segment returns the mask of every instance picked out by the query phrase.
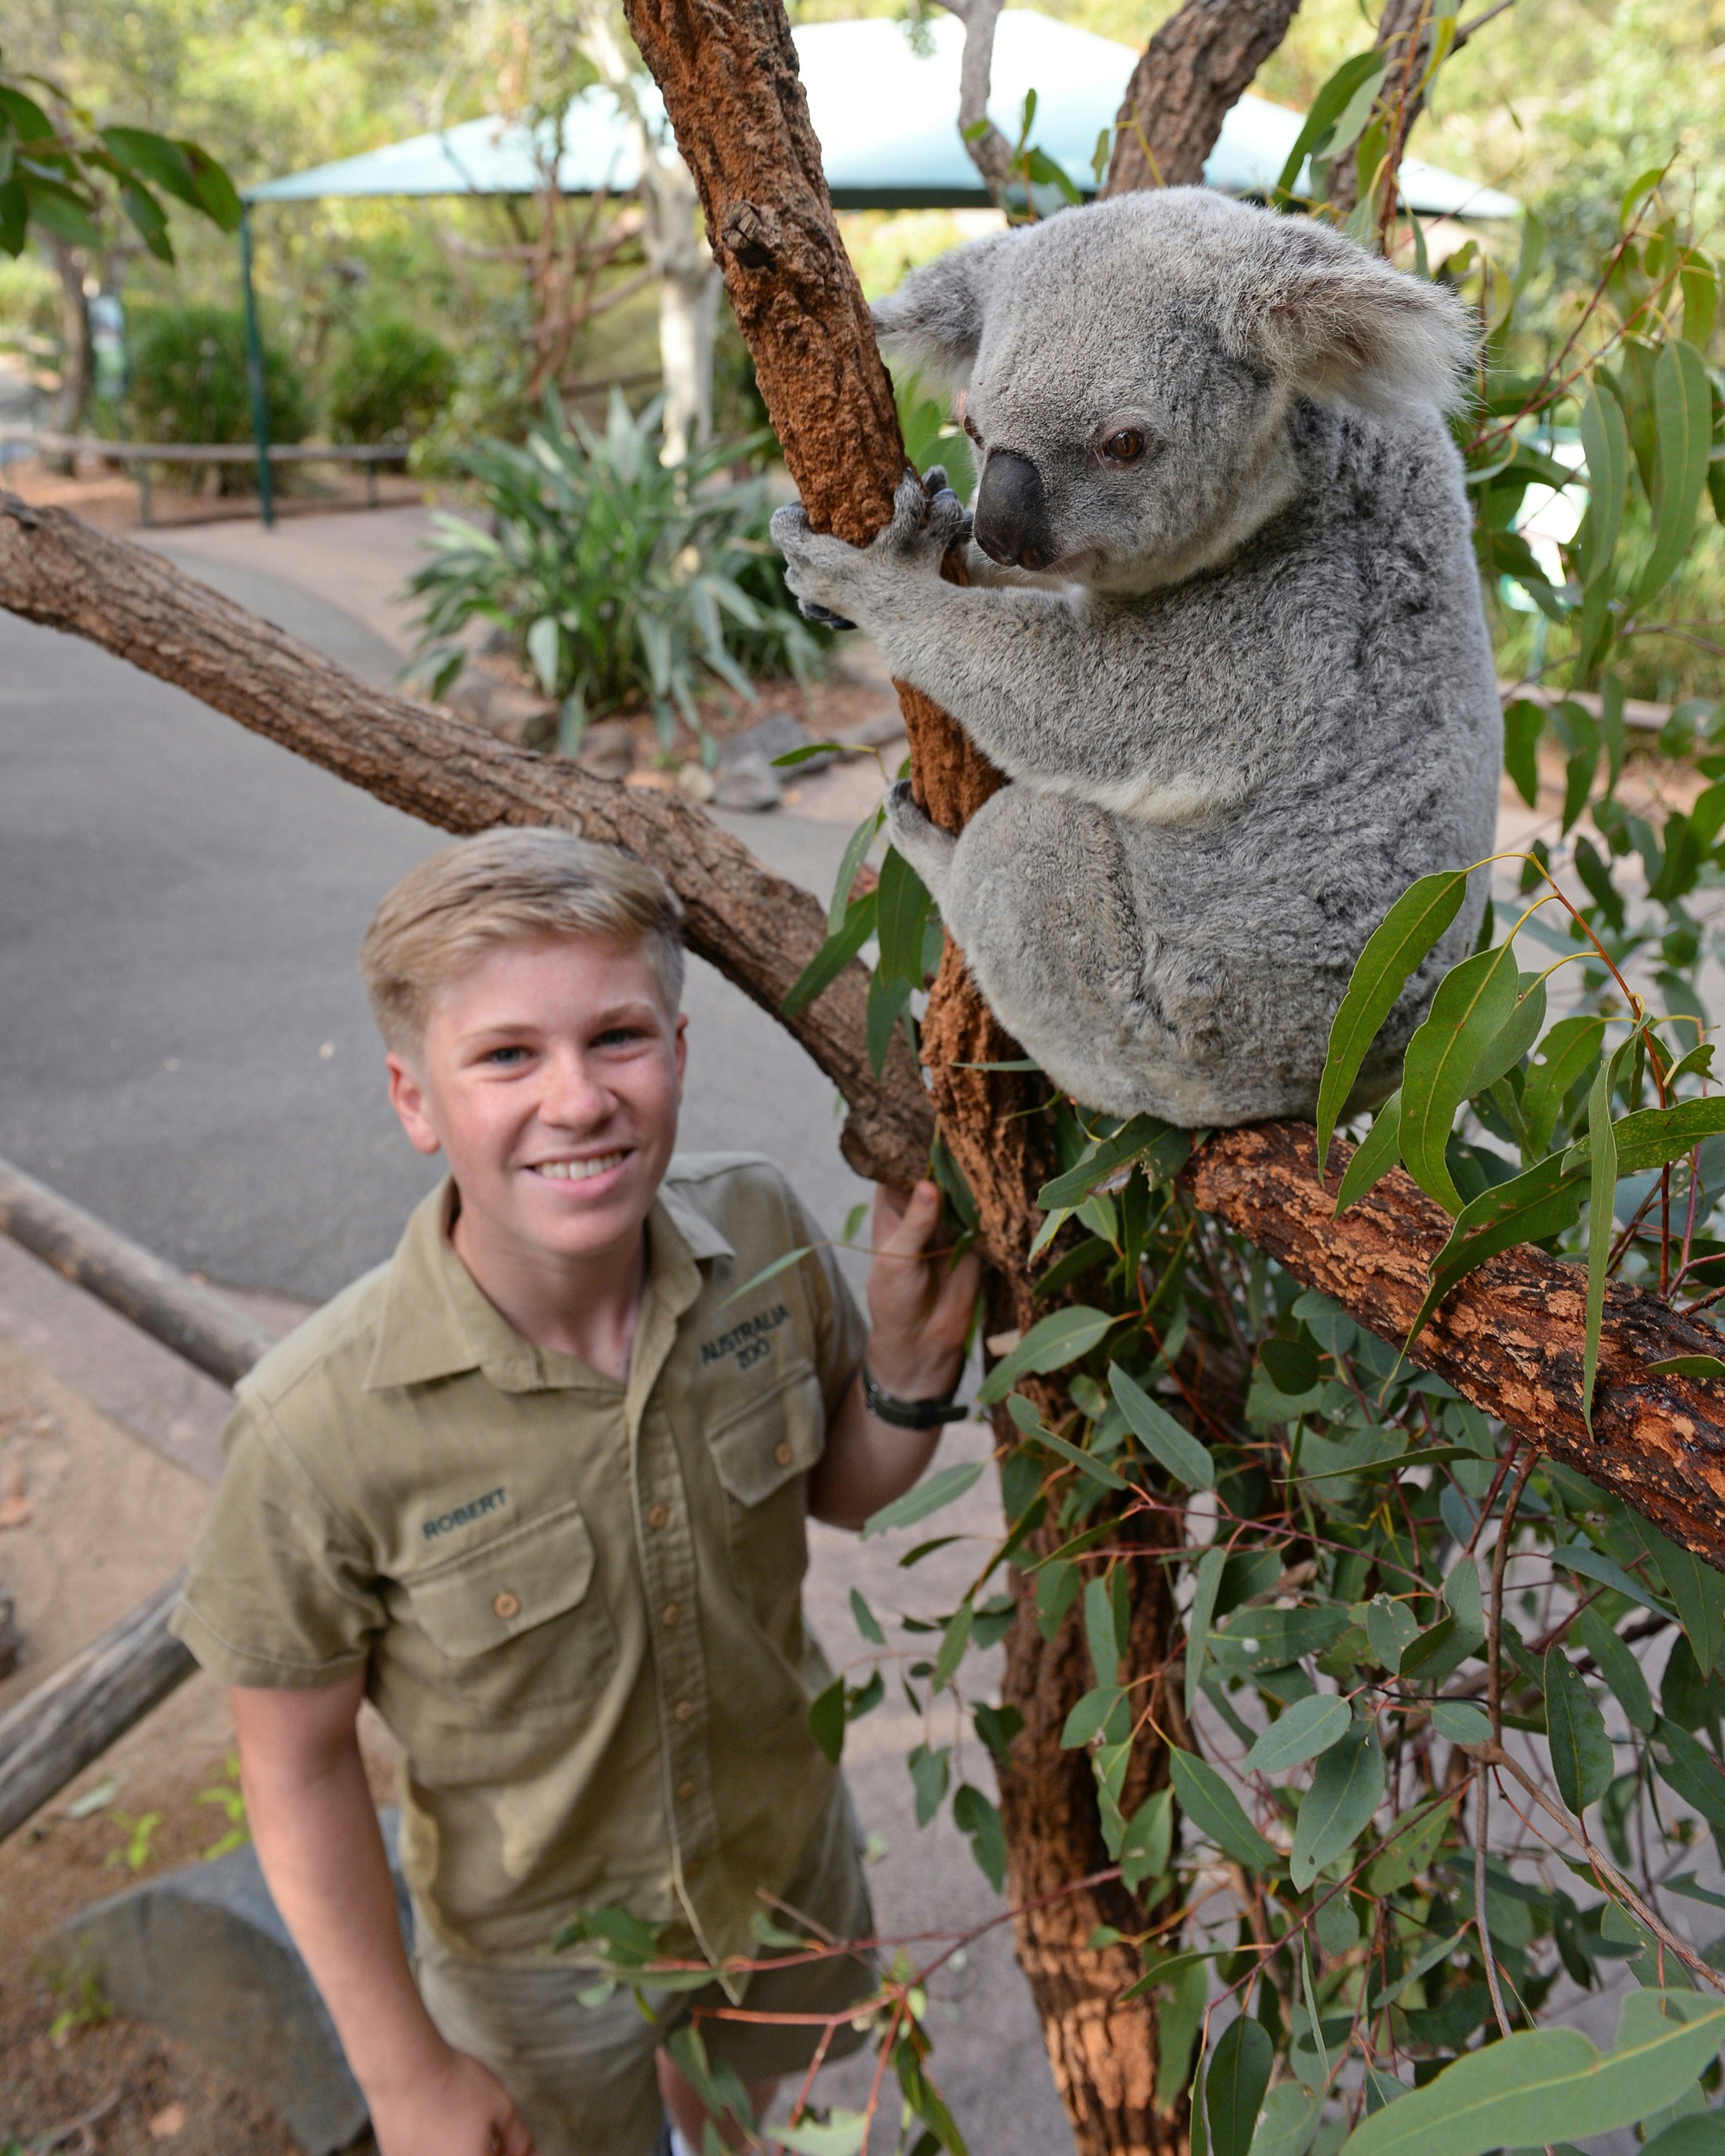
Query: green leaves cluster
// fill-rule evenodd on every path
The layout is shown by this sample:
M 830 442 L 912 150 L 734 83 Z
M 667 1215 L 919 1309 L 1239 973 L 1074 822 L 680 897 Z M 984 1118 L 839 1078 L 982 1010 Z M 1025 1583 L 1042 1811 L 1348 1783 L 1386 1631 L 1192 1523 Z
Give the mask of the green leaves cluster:
M 74 246 L 98 246 L 105 206 L 110 196 L 152 254 L 168 264 L 174 259 L 165 198 L 188 208 L 226 231 L 236 230 L 241 218 L 240 201 L 224 170 L 197 144 L 130 126 L 96 126 L 90 116 L 41 77 L 9 75 L 0 54 L 0 253 L 21 255 L 32 228 Z M 58 124 L 50 114 L 50 105 L 64 116 Z
M 490 512 L 490 530 L 439 512 L 428 561 L 408 585 L 423 608 L 414 668 L 438 696 L 458 677 L 468 655 L 462 633 L 475 621 L 491 622 L 506 632 L 547 694 L 562 703 L 559 747 L 573 754 L 591 719 L 645 701 L 668 748 L 679 716 L 711 749 L 696 700 L 718 685 L 753 701 L 752 673 L 813 671 L 820 648 L 790 601 L 766 531 L 771 510 L 763 479 L 726 482 L 726 471 L 758 444 L 712 444 L 670 467 L 660 461 L 658 399 L 635 416 L 614 389 L 603 434 L 552 398 L 523 446 L 491 442 L 462 458 Z

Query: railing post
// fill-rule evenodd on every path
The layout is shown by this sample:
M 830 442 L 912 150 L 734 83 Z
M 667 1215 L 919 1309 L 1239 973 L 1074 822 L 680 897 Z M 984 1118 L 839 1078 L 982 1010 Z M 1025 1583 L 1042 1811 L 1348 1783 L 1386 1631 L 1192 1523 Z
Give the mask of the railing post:
M 272 526 L 275 520 L 268 407 L 263 353 L 254 280 L 249 205 L 244 208 L 239 230 L 248 378 L 256 455 L 261 521 L 266 528 Z

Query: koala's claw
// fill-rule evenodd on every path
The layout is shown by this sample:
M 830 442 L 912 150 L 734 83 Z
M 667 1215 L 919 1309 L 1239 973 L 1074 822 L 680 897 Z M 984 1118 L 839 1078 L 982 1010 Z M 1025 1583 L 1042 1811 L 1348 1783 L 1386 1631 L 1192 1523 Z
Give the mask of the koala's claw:
M 972 519 L 955 493 L 947 485 L 945 469 L 936 465 L 924 479 L 908 468 L 896 492 L 894 513 L 891 522 L 877 543 L 903 558 L 931 559 L 937 567 L 954 547 L 968 536 Z
M 890 844 L 910 863 L 941 907 L 944 907 L 952 858 L 958 843 L 954 836 L 933 823 L 915 800 L 910 780 L 900 779 L 889 789 L 883 806 Z

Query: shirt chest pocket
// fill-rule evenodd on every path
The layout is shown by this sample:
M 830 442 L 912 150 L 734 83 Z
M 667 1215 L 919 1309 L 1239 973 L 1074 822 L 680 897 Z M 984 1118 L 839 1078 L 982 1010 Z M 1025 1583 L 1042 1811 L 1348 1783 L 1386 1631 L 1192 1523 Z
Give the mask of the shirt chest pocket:
M 720 1481 L 725 1488 L 733 1585 L 763 1627 L 775 1631 L 798 1604 L 806 1563 L 806 1476 L 821 1456 L 825 1440 L 825 1417 L 819 1378 L 812 1364 L 803 1361 L 756 1396 L 730 1408 L 707 1430 L 708 1442 Z
M 446 1664 L 454 1688 L 488 1717 L 557 1714 L 602 1688 L 616 1661 L 616 1641 L 608 1609 L 594 1585 L 595 1552 L 590 1531 L 579 1507 L 571 1502 L 405 1584 L 414 1618 Z

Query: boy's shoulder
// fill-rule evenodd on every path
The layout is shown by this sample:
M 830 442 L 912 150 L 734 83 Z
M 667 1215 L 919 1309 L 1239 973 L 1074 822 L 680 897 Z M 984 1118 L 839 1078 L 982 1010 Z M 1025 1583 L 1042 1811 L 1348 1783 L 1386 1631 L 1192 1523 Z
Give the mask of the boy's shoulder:
M 316 1311 L 263 1356 L 235 1389 L 241 1401 L 276 1411 L 311 1380 L 323 1375 L 361 1389 L 380 1334 L 394 1260 L 393 1256 L 362 1276 Z
M 676 1154 L 660 1183 L 660 1197 L 700 1256 L 714 1247 L 713 1236 L 734 1254 L 745 1258 L 770 1245 L 769 1256 L 791 1241 L 811 1240 L 814 1234 L 807 1211 L 786 1174 L 775 1163 L 760 1154 L 731 1151 Z

